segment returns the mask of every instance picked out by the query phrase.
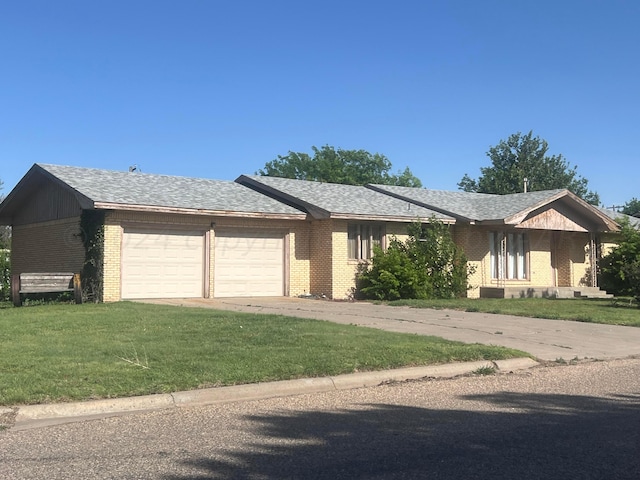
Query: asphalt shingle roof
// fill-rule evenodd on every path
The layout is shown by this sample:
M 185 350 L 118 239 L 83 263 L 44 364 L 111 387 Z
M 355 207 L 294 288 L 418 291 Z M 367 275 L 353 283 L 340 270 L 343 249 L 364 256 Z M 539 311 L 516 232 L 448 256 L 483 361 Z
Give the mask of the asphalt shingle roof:
M 408 187 L 381 185 L 370 185 L 367 187 L 401 197 L 408 201 L 413 201 L 422 205 L 438 209 L 458 217 L 462 217 L 469 220 L 480 221 L 497 220 L 504 219 L 533 207 L 539 204 L 552 199 L 565 190 L 553 190 L 502 195 L 424 189 Z
M 632 226 L 635 226 L 636 228 L 640 228 L 640 218 L 620 213 L 613 210 L 608 209 L 600 207 L 597 207 L 599 210 L 610 218 L 615 221 L 619 218 L 626 218 Z
M 308 209 L 313 215 L 313 209 L 319 209 L 334 217 L 372 217 L 379 218 L 383 217 L 407 219 L 427 219 L 433 216 L 442 220 L 453 220 L 452 217 L 370 189 L 363 186 L 346 185 L 284 178 L 252 175 L 242 175 L 236 181 L 277 196 L 282 196 L 283 200 Z
M 87 168 L 42 164 L 37 165 L 95 203 L 107 203 L 128 205 L 151 206 L 213 211 L 297 215 L 305 215 L 299 210 L 267 197 L 235 182 L 131 172 L 126 172 Z

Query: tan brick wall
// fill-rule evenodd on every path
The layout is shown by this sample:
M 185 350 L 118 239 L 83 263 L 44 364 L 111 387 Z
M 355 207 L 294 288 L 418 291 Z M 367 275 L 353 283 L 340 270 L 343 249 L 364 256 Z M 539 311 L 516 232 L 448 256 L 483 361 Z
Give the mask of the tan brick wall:
M 409 224 L 403 223 L 386 223 L 385 226 L 386 238 L 387 246 L 393 237 L 402 242 L 407 240 L 409 236 L 407 231 Z
M 359 265 L 359 261 L 348 259 L 348 221 L 340 220 L 342 221 L 335 221 L 332 236 L 332 255 L 333 259 L 332 274 L 332 293 L 331 298 L 338 299 L 346 299 L 353 295 L 353 291 L 355 287 L 355 275 Z
M 121 257 L 122 235 L 122 228 L 118 220 L 108 213 L 105 218 L 104 235 L 103 279 L 103 302 L 119 301 L 121 297 Z
M 619 237 L 619 235 L 615 233 L 606 233 L 604 234 L 600 234 L 598 240 L 600 248 L 601 256 L 606 256 L 617 244 L 617 240 Z
M 26 225 L 14 226 L 12 230 L 12 246 L 11 251 L 12 273 L 15 274 L 31 272 L 69 272 L 80 273 L 83 267 L 85 256 L 85 252 L 80 233 L 79 217 L 75 217 Z
M 489 232 L 498 230 L 494 228 L 469 225 L 455 225 L 454 230 L 454 239 L 457 245 L 462 247 L 470 265 L 476 269 L 469 278 L 469 282 L 472 288 L 466 293 L 469 298 L 479 298 L 480 286 L 520 286 L 524 287 L 533 286 L 549 286 L 552 282 L 551 273 L 550 231 L 527 231 L 529 243 L 528 270 L 529 279 L 521 280 L 497 280 L 491 278 L 491 261 L 489 239 Z
M 590 234 L 586 233 L 575 232 L 569 234 L 571 237 L 571 246 L 569 254 L 570 266 L 570 278 L 571 286 L 589 286 L 590 280 L 591 259 L 590 258 Z
M 333 221 L 329 219 L 311 222 L 310 232 L 310 293 L 316 295 L 325 295 L 330 298 L 333 298 L 333 287 L 332 283 L 333 275 L 332 269 L 333 261 L 332 235 Z
M 479 298 L 480 286 L 512 286 L 527 287 L 552 285 L 551 254 L 551 232 L 539 230 L 528 231 L 529 250 L 528 261 L 528 278 L 524 280 L 495 280 L 491 278 L 491 264 L 489 242 L 489 232 L 496 229 L 469 225 L 455 225 L 452 230 L 454 240 L 464 251 L 470 266 L 476 268 L 468 280 L 472 288 L 466 294 L 471 298 Z M 331 256 L 333 261 L 331 276 L 331 289 L 325 287 L 323 293 L 336 299 L 341 299 L 349 296 L 355 284 L 355 274 L 359 263 L 347 258 L 347 221 L 333 221 L 332 244 Z M 571 282 L 572 286 L 579 285 L 583 278 L 588 265 L 588 253 L 584 242 L 588 240 L 588 234 L 565 232 L 562 237 L 564 244 L 560 260 L 559 269 L 565 283 Z M 386 225 L 387 241 L 395 234 L 400 241 L 406 240 L 406 224 L 394 223 Z
M 549 286 L 553 285 L 551 262 L 551 231 L 533 230 L 528 232 L 529 246 L 529 267 L 530 279 L 527 283 L 532 286 Z
M 222 228 L 278 229 L 288 233 L 289 251 L 289 295 L 296 296 L 307 293 L 338 299 L 349 298 L 355 286 L 355 276 L 359 262 L 348 259 L 347 236 L 347 220 L 290 221 L 284 220 L 252 219 L 161 214 L 144 214 L 133 212 L 112 212 L 107 215 L 105 230 L 105 264 L 104 295 L 105 301 L 120 300 L 120 276 L 121 264 L 122 223 L 132 222 L 162 225 L 195 226 L 209 230 L 209 296 L 213 297 L 215 254 L 214 256 L 215 229 Z M 470 263 L 476 269 L 469 281 L 473 287 L 468 293 L 468 297 L 478 297 L 480 286 L 498 286 L 497 281 L 491 279 L 488 227 L 457 225 L 452 230 L 455 242 L 462 247 Z M 550 231 L 529 231 L 529 279 L 521 281 L 502 281 L 499 286 L 547 286 L 552 284 L 550 242 Z M 565 247 L 569 272 L 568 280 L 577 286 L 588 265 L 588 255 L 584 249 L 584 236 L 567 234 Z M 387 244 L 393 236 L 403 242 L 407 237 L 407 224 L 389 223 L 385 227 Z M 213 221 L 215 228 L 209 227 Z
M 297 222 L 290 230 L 289 244 L 290 284 L 290 296 L 297 296 L 311 293 L 310 277 L 311 259 L 311 227 L 309 222 Z
M 341 300 L 350 298 L 353 296 L 356 285 L 356 275 L 363 262 L 348 258 L 348 225 L 353 222 L 342 220 L 334 220 L 331 235 L 331 254 L 333 262 L 331 268 L 331 290 L 330 298 Z M 408 238 L 407 229 L 408 223 L 385 223 L 385 246 L 387 246 L 393 237 L 402 242 Z
M 481 228 L 463 224 L 452 226 L 452 235 L 455 243 L 463 249 L 468 261 L 468 265 L 473 269 L 473 273 L 469 277 L 469 284 L 472 288 L 467 291 L 468 298 L 479 298 L 479 287 L 485 285 L 487 281 L 490 281 L 490 268 L 489 245 L 488 230 Z
M 309 273 L 310 269 L 310 225 L 307 221 L 213 217 L 116 211 L 108 213 L 105 220 L 105 232 L 104 301 L 116 301 L 121 299 L 121 256 L 123 224 L 136 224 L 154 226 L 176 226 L 195 227 L 209 232 L 209 296 L 213 298 L 215 254 L 214 250 L 215 240 L 215 230 L 219 228 L 242 228 L 282 230 L 284 234 L 288 234 L 289 242 L 289 295 L 296 296 L 310 291 Z M 216 227 L 211 227 L 212 222 Z

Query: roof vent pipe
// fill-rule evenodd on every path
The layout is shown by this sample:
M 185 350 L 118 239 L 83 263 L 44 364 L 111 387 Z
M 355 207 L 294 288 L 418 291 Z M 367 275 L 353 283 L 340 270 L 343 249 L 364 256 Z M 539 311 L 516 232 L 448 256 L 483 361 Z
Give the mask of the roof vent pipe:
M 526 176 L 523 180 L 524 186 L 524 193 L 527 193 L 528 189 L 528 179 Z

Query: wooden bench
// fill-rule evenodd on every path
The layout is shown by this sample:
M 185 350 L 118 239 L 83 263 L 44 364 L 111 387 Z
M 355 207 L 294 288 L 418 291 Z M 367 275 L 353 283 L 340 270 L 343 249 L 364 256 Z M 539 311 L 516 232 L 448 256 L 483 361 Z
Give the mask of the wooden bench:
M 82 303 L 82 293 L 80 277 L 80 273 L 21 273 L 12 275 L 11 287 L 13 304 L 17 307 L 22 305 L 22 294 L 50 293 L 65 292 L 73 292 L 75 303 L 79 304 Z

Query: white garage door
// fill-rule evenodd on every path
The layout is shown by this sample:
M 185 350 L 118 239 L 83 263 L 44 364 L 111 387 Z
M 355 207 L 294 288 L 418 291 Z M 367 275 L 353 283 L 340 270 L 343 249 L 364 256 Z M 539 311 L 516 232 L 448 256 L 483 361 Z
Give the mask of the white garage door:
M 137 229 L 125 229 L 123 237 L 122 256 L 122 299 L 151 298 L 175 298 L 202 297 L 204 289 L 204 233 L 195 231 L 160 231 Z
M 282 233 L 275 232 L 237 231 L 220 231 L 215 233 L 214 288 L 214 296 L 219 297 L 252 296 L 284 296 L 284 237 Z

